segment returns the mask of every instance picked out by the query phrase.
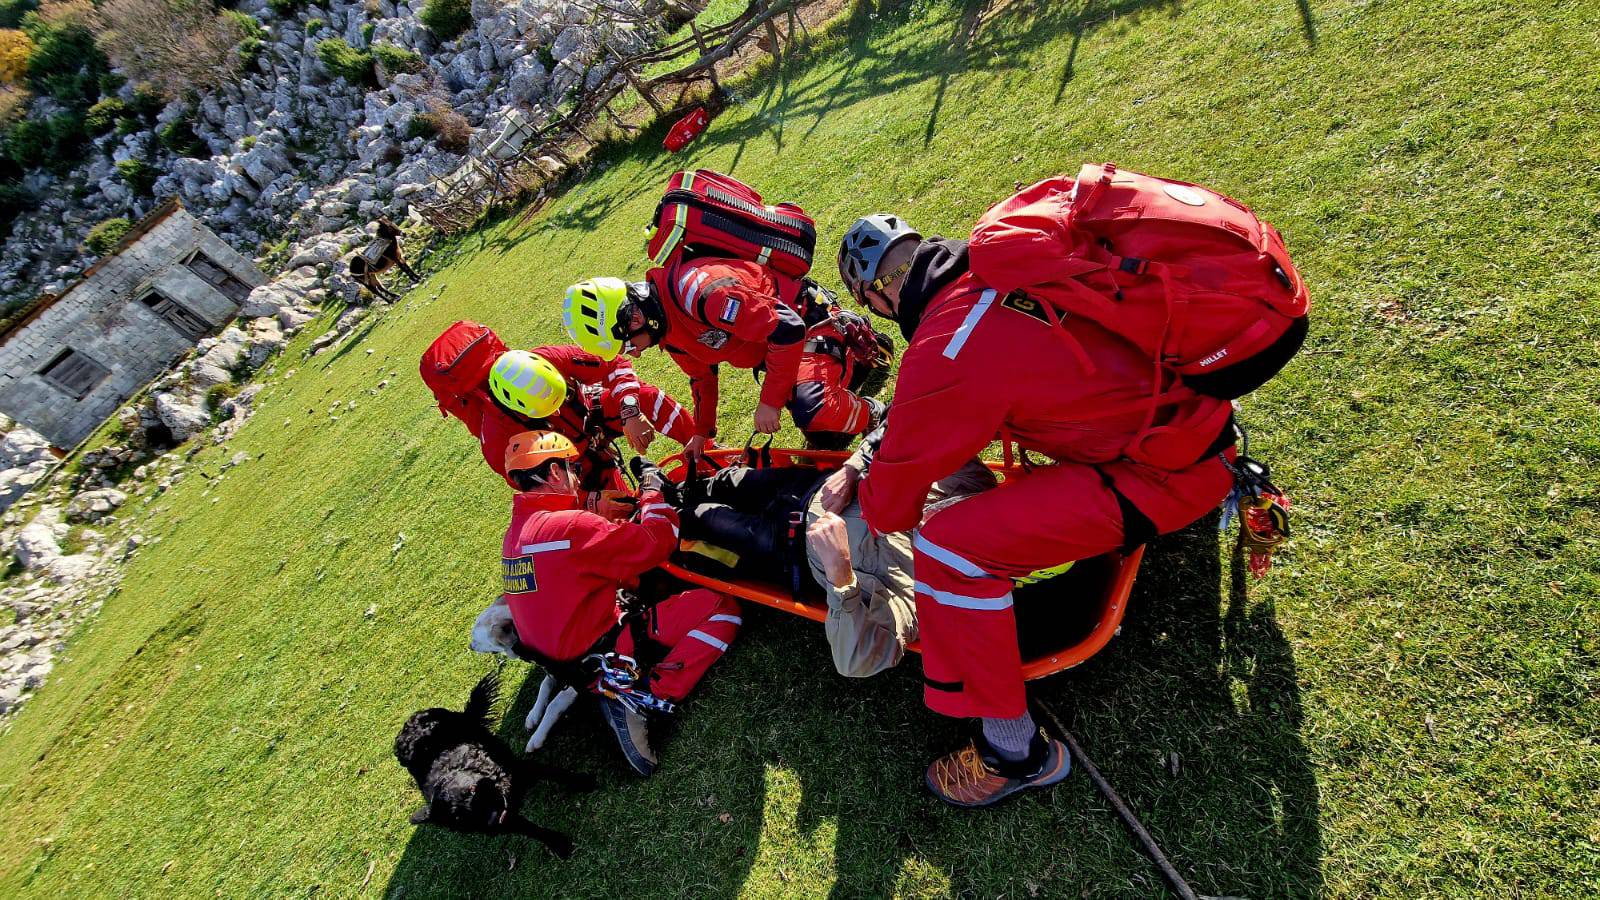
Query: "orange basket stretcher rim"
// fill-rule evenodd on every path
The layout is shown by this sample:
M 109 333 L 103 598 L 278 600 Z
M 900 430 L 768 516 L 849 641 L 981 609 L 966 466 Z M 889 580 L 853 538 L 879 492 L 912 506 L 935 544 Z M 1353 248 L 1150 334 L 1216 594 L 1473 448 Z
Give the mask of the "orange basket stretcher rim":
M 1025 680 L 1037 680 L 1080 665 L 1104 648 L 1120 629 L 1145 548 L 1142 544 L 1126 554 L 1109 554 L 1112 572 L 1098 601 L 1099 615 L 1093 628 L 1078 641 L 1046 654 L 1023 660 L 1022 673 Z M 690 570 L 670 561 L 660 567 L 681 580 L 818 622 L 826 620 L 826 607 L 799 602 L 778 587 L 754 581 L 723 579 Z M 821 470 L 830 462 L 834 468 L 850 456 L 849 452 L 790 449 L 773 447 L 770 451 L 773 466 L 785 466 L 807 461 Z M 707 458 L 723 464 L 737 464 L 743 462 L 744 450 L 737 448 L 718 448 L 704 452 Z M 687 472 L 681 452 L 661 461 L 662 473 L 676 481 L 681 481 Z M 989 467 L 1001 473 L 1018 470 L 1001 463 L 989 462 Z M 907 649 L 920 653 L 920 645 L 913 641 Z

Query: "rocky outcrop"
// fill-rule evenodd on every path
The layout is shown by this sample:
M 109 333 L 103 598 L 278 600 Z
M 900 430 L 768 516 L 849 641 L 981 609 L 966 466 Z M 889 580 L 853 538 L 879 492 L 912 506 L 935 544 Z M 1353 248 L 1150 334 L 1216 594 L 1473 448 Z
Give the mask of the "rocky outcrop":
M 106 488 L 82 492 L 73 497 L 66 507 L 66 516 L 69 522 L 98 522 L 126 502 L 128 496 L 120 490 Z
M 154 408 L 161 422 L 170 432 L 174 440 L 181 442 L 187 440 L 210 424 L 210 416 L 204 395 L 157 392 L 153 397 Z
M 119 576 L 118 565 L 147 542 L 126 523 L 130 485 L 151 485 L 146 503 L 184 479 L 177 453 L 154 456 L 168 445 L 208 434 L 216 444 L 228 441 L 252 415 L 264 386 L 252 383 L 230 396 L 233 383 L 268 364 L 332 300 L 344 301 L 340 315 L 308 348 L 311 355 L 339 346 L 384 303 L 365 306 L 342 261 L 370 238 L 373 218 L 402 219 L 434 178 L 456 171 L 463 160 L 420 134 L 418 116 L 442 108 L 467 119 L 472 153 L 502 158 L 517 152 L 534 124 L 575 90 L 596 89 L 608 47 L 627 53 L 655 39 L 648 29 L 592 26 L 591 5 L 557 0 L 473 0 L 474 27 L 452 41 L 439 42 L 416 20 L 425 0 L 327 0 L 281 16 L 263 0 L 242 0 L 236 7 L 261 19 L 269 38 L 253 69 L 233 85 L 197 98 L 191 124 L 206 148 L 205 158 L 175 157 L 149 131 L 101 136 L 83 164 L 66 175 L 32 171 L 24 181 L 41 198 L 32 211 L 18 219 L 0 255 L 0 301 L 30 299 L 41 290 L 59 290 L 90 262 L 78 245 L 90 226 L 110 216 L 141 217 L 157 200 L 135 195 L 114 167 L 117 161 L 140 159 L 161 171 L 154 197 L 177 196 L 213 230 L 248 255 L 275 245 L 271 258 L 286 262 L 277 278 L 246 296 L 237 325 L 206 341 L 118 417 L 127 440 L 78 457 L 74 484 L 50 483 L 45 496 L 14 503 L 58 467 L 43 437 L 0 417 L 0 551 L 10 552 L 21 572 L 0 583 L 0 604 L 11 607 L 16 622 L 0 628 L 0 717 L 9 714 L 45 679 L 73 626 L 98 609 L 104 592 Z M 358 47 L 371 39 L 418 51 L 426 61 L 425 72 L 379 75 L 379 87 L 372 91 L 332 76 L 316 56 L 317 41 L 335 35 Z M 607 0 L 660 15 L 661 0 Z M 183 116 L 186 104 L 174 101 L 158 117 L 162 125 Z M 216 477 L 251 458 L 235 452 Z M 565 163 L 545 157 L 546 174 L 559 174 Z M 326 23 L 318 35 L 306 31 L 312 17 Z
M 4 511 L 41 481 L 52 469 L 56 461 L 45 438 L 28 428 L 17 425 L 8 418 L 0 414 L 0 432 L 4 433 L 0 441 L 0 511 Z
M 0 551 L 8 552 L 20 563 L 22 571 L 0 584 L 0 605 L 9 608 L 15 621 L 0 628 L 0 717 L 13 712 L 46 679 L 74 626 L 101 606 L 99 598 L 118 576 L 113 552 L 98 532 L 79 535 L 83 551 L 66 555 L 61 548 L 71 529 L 59 508 L 49 505 L 34 512 L 32 519 L 19 526 L 16 512 L 6 515 L 8 526 L 0 530 Z M 86 508 L 107 501 L 103 497 L 79 505 Z
M 259 18 L 269 35 L 255 66 L 236 82 L 206 94 L 193 104 L 175 100 L 158 117 L 161 125 L 187 115 L 206 150 L 203 159 L 175 156 L 149 131 L 100 136 L 84 162 L 65 176 L 33 171 L 26 181 L 41 195 L 36 209 L 18 219 L 0 257 L 0 301 L 31 298 L 41 290 L 58 290 L 90 261 L 79 246 L 88 227 L 110 216 L 140 217 L 162 197 L 176 195 L 212 229 L 247 255 L 286 238 L 297 243 L 288 267 L 334 265 L 351 226 L 383 215 L 399 220 L 434 177 L 456 170 L 462 159 L 424 136 L 416 120 L 431 109 L 447 109 L 467 119 L 476 152 L 514 153 L 526 133 L 520 126 L 538 121 L 576 90 L 597 88 L 609 47 L 625 53 L 654 41 L 660 30 L 589 22 L 593 5 L 556 0 L 476 0 L 473 26 L 452 41 L 439 42 L 416 18 L 426 0 L 331 0 L 281 15 L 264 0 L 243 0 L 237 7 Z M 422 72 L 393 74 L 380 70 L 377 89 L 350 83 L 328 71 L 315 51 L 319 41 L 337 35 L 357 48 L 386 43 L 419 53 L 426 63 Z M 151 196 L 136 196 L 114 167 L 121 160 L 141 160 L 161 172 Z M 656 0 L 611 0 L 610 6 L 630 8 L 647 17 L 682 14 Z M 354 285 L 326 287 L 354 300 Z M 312 18 L 324 22 L 322 31 L 307 32 Z M 133 100 L 133 85 L 127 85 L 122 99 Z

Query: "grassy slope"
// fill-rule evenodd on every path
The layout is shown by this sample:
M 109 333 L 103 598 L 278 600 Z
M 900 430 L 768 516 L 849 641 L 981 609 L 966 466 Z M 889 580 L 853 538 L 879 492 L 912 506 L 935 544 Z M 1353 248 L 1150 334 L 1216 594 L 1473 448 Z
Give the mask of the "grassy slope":
M 519 841 L 465 841 L 405 825 L 414 794 L 387 747 L 407 711 L 461 699 L 486 662 L 465 652 L 466 626 L 491 593 L 505 498 L 459 427 L 434 413 L 412 367 L 425 341 L 455 317 L 490 320 L 515 344 L 553 340 L 560 287 L 592 271 L 638 271 L 638 232 L 668 171 L 683 162 L 734 170 L 772 196 L 803 200 L 831 241 L 857 213 L 888 207 L 951 234 L 1011 186 L 1094 158 L 1213 184 L 1248 201 L 1285 231 L 1319 307 L 1308 354 L 1246 405 L 1258 447 L 1296 494 L 1300 537 L 1268 580 L 1244 584 L 1203 526 L 1162 542 L 1150 558 L 1122 638 L 1085 668 L 1042 686 L 1203 894 L 1575 896 L 1599 891 L 1596 557 L 1597 295 L 1591 246 L 1600 230 L 1595 2 L 1552 8 L 1488 2 L 1090 3 L 1088 10 L 1018 0 L 966 38 L 971 10 L 929 4 L 853 19 L 785 78 L 757 82 L 684 161 L 624 150 L 524 231 L 501 224 L 461 240 L 440 271 L 345 353 L 300 363 L 231 446 L 197 458 L 205 472 L 242 447 L 258 457 L 210 487 L 197 473 L 156 503 L 146 531 L 159 537 L 0 745 L 0 892 L 7 895 L 158 894 L 694 896 L 915 894 L 1151 896 L 1157 885 L 1082 776 L 1041 797 L 975 816 L 940 809 L 919 790 L 920 768 L 955 732 L 920 709 L 915 668 L 859 685 L 829 675 L 820 633 L 759 612 L 691 709 L 657 779 L 625 779 L 591 721 L 569 719 L 548 756 L 605 773 L 602 792 L 574 800 L 536 795 L 534 818 L 575 832 L 585 849 L 564 867 Z M 723 427 L 741 435 L 753 391 L 731 374 Z M 658 356 L 644 370 L 679 391 L 684 381 Z M 508 706 L 527 709 L 530 684 Z

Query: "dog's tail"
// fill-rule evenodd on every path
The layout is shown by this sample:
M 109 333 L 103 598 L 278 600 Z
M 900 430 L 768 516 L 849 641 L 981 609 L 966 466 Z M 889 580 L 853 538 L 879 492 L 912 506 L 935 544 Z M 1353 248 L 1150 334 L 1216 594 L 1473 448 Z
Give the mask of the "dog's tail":
M 473 689 L 465 710 L 465 714 L 483 723 L 486 727 L 490 727 L 490 713 L 498 695 L 500 684 L 498 670 L 491 671 L 482 678 Z

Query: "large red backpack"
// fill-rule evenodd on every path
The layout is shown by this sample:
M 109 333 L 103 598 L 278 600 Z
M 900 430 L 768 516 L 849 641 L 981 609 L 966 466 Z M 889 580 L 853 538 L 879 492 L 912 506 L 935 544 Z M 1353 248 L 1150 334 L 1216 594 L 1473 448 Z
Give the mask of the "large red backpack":
M 1308 328 L 1309 297 L 1277 231 L 1241 203 L 1205 187 L 1117 170 L 1115 166 L 1088 164 L 1075 179 L 1058 176 L 1033 185 L 991 208 L 974 227 L 969 245 L 971 270 L 1002 295 L 1019 289 L 1067 314 L 1086 317 L 1143 348 L 1199 393 L 1229 399 L 1251 392 L 1276 374 L 1300 348 Z
M 815 222 L 798 206 L 788 202 L 769 207 L 754 189 L 728 176 L 708 170 L 674 173 L 647 229 L 646 253 L 657 266 L 670 267 L 687 255 L 712 255 L 756 262 L 793 281 L 809 273 L 815 251 Z
M 420 371 L 422 379 L 432 391 L 442 414 L 454 415 L 473 428 L 477 423 L 468 422 L 466 397 L 484 386 L 496 359 L 508 349 L 493 330 L 479 323 L 464 320 L 453 323 L 428 347 L 421 358 Z

